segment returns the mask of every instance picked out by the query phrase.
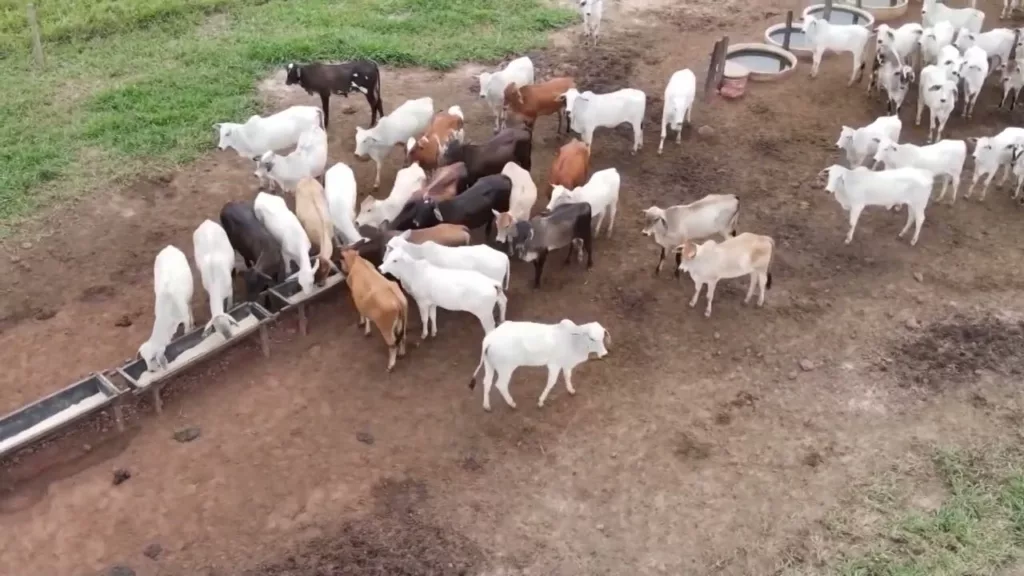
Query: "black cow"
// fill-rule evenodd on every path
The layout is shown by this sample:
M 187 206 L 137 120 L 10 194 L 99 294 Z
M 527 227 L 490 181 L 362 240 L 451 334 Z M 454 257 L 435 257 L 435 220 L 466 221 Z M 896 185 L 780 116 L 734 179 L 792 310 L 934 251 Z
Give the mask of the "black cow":
M 243 272 L 247 301 L 255 301 L 258 296 L 268 288 L 284 281 L 287 275 L 284 262 L 281 255 L 281 246 L 256 216 L 252 202 L 232 201 L 224 205 L 220 213 L 220 222 L 226 233 L 232 246 L 242 257 L 247 267 Z
M 494 220 L 493 211 L 508 212 L 512 185 L 511 180 L 506 176 L 497 174 L 482 177 L 472 186 L 464 192 L 453 198 L 439 202 L 428 199 L 423 201 L 407 204 L 409 213 L 396 216 L 396 225 L 391 229 L 398 230 L 429 228 L 441 223 L 458 224 L 465 226 L 471 230 L 486 225 L 486 236 L 490 238 Z M 399 228 L 398 224 L 402 224 L 406 228 Z
M 582 263 L 582 250 L 586 250 L 588 270 L 592 267 L 592 213 L 589 203 L 569 203 L 557 206 L 549 212 L 537 216 L 527 221 L 517 221 L 506 232 L 514 254 L 521 260 L 534 263 L 535 271 L 534 288 L 539 288 L 542 273 L 548 252 L 572 245 L 567 254 L 565 265 L 570 262 L 574 247 L 579 249 L 578 255 Z
M 527 171 L 531 170 L 532 139 L 530 131 L 519 129 L 505 129 L 483 144 L 464 144 L 456 140 L 450 140 L 438 164 L 444 166 L 460 162 L 465 162 L 467 170 L 466 185 L 471 185 L 484 176 L 500 174 L 507 162 L 515 162 Z
M 324 117 L 325 129 L 329 120 L 329 100 L 332 93 L 346 97 L 353 90 L 363 92 L 371 108 L 371 127 L 377 124 L 378 116 L 384 117 L 378 65 L 371 60 L 356 60 L 338 64 L 312 63 L 303 65 L 294 63 L 287 64 L 286 85 L 298 84 L 311 95 L 315 93 L 320 95 Z

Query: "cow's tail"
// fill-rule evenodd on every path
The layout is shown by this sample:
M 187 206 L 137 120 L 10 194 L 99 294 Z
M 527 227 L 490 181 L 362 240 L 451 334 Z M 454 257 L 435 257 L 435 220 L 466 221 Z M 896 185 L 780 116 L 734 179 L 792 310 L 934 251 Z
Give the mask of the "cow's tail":
M 408 306 L 400 309 L 400 314 L 396 317 L 396 321 L 392 324 L 392 334 L 395 341 L 395 346 L 399 347 L 403 344 L 406 337 L 407 330 L 408 310 Z
M 503 290 L 507 291 L 509 287 L 511 270 L 511 259 L 507 257 L 506 262 L 506 269 L 503 281 Z
M 378 106 L 378 111 L 377 111 L 380 116 L 384 116 L 382 95 L 381 95 L 380 72 L 378 67 L 376 78 L 375 87 L 376 95 L 376 99 Z
M 766 290 L 771 289 L 772 285 L 772 275 L 770 271 L 772 263 L 774 259 L 775 245 L 775 239 L 769 238 L 771 249 L 768 266 L 766 274 L 767 278 L 765 288 Z
M 472 390 L 475 388 L 476 382 L 476 376 L 484 365 L 486 360 L 487 348 L 486 337 L 482 347 L 482 349 L 480 361 L 475 369 L 472 374 L 471 379 L 469 383 L 469 389 Z
M 318 124 L 321 129 L 325 129 L 324 118 L 324 113 L 322 109 L 321 108 L 317 108 L 318 120 Z

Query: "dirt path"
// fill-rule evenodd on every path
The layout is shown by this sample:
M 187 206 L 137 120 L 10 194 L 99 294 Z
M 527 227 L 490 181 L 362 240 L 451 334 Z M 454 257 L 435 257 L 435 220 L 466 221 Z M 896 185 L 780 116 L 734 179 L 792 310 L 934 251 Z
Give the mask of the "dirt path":
M 441 312 L 439 339 L 414 348 L 391 376 L 383 372 L 387 352 L 377 337 L 362 339 L 345 291 L 317 306 L 307 338 L 296 334 L 295 318 L 282 318 L 273 333 L 272 358 L 263 360 L 254 346 L 244 346 L 170 387 L 161 418 L 144 406 L 120 438 L 105 420 L 8 464 L 0 474 L 0 533 L 0 559 L 26 574 L 85 575 L 120 561 L 140 574 L 440 574 L 610 574 L 765 574 L 794 563 L 817 562 L 811 536 L 842 495 L 920 441 L 997 437 L 1022 413 L 1008 381 L 1018 369 L 1011 356 L 1021 336 L 976 318 L 1014 308 L 1022 281 L 1018 210 L 1005 191 L 993 191 L 985 201 L 932 206 L 917 248 L 895 238 L 905 216 L 868 210 L 850 247 L 842 245 L 846 218 L 814 178 L 835 157 L 832 148 L 840 124 L 863 125 L 884 111 L 844 84 L 849 61 L 829 62 L 813 83 L 806 64 L 787 83 L 751 85 L 742 101 L 698 104 L 693 120 L 714 127 L 709 139 L 688 128 L 681 147 L 667 141 L 665 155 L 656 155 L 664 83 L 673 70 L 691 66 L 700 78 L 716 34 L 753 39 L 784 14 L 784 6 L 763 3 L 722 21 L 719 2 L 641 13 L 622 8 L 593 52 L 579 53 L 564 33 L 551 50 L 531 54 L 540 76 L 567 73 L 595 92 L 637 86 L 649 94 L 644 150 L 631 158 L 628 130 L 596 135 L 592 165 L 619 168 L 624 185 L 615 236 L 597 240 L 594 271 L 550 265 L 539 293 L 530 288 L 531 268 L 514 265 L 509 314 L 511 319 L 601 321 L 616 340 L 612 356 L 579 368 L 575 398 L 557 386 L 544 410 L 536 409 L 544 371 L 522 369 L 511 389 L 521 408 L 511 412 L 496 395 L 489 415 L 465 386 L 479 356 L 480 330 L 474 319 Z M 3 290 L 0 348 L 6 371 L 0 389 L 0 412 L 16 407 L 79 377 L 130 357 L 151 329 L 151 259 L 170 242 L 191 253 L 191 230 L 228 200 L 255 194 L 249 167 L 232 153 L 215 153 L 179 173 L 160 175 L 55 213 L 26 249 L 18 242 L 0 266 Z M 775 285 L 763 310 L 742 308 L 745 280 L 721 284 L 711 320 L 685 307 L 693 284 L 651 275 L 658 251 L 639 233 L 641 208 L 692 201 L 715 191 L 741 196 L 741 228 L 776 238 Z M 426 71 L 385 71 L 384 92 L 388 111 L 406 98 L 431 95 L 440 106 L 459 104 L 467 112 L 469 138 L 486 138 L 491 120 L 475 93 L 472 67 L 447 75 Z M 353 126 L 367 121 L 366 103 L 353 98 L 354 116 L 337 111 L 331 123 L 331 160 L 351 163 L 365 192 L 373 167 L 351 159 Z M 542 120 L 534 145 L 535 178 L 542 182 L 559 143 L 552 124 Z M 953 137 L 995 133 L 1007 119 L 985 101 L 971 127 L 951 120 Z M 273 107 L 314 101 L 271 80 L 263 86 Z M 174 429 L 199 425 L 203 436 L 188 445 L 171 440 Z M 933 326 L 959 313 L 971 336 Z M 126 484 L 110 486 L 111 470 L 122 466 L 133 472 Z M 163 546 L 157 562 L 141 556 L 152 541 Z M 903 112 L 908 140 L 924 141 Z M 398 156 L 385 167 L 384 187 L 392 182 Z

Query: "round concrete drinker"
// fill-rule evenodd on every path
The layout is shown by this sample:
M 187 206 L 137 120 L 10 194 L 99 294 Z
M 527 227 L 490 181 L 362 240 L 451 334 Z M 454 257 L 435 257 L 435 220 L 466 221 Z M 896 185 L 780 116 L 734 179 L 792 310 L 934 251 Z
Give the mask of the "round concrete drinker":
M 860 8 L 868 12 L 873 16 L 875 23 L 882 22 L 887 22 L 902 17 L 907 13 L 909 6 L 909 0 L 861 0 Z M 856 2 L 852 0 L 841 0 L 843 4 L 855 6 Z
M 870 29 L 873 27 L 875 20 L 871 13 L 855 6 L 834 4 L 828 21 L 833 24 L 842 25 L 858 24 Z M 816 18 L 823 18 L 825 8 L 825 4 L 814 4 L 807 7 L 802 13 L 802 17 L 813 16 Z M 878 2 L 889 0 L 876 0 Z
M 728 67 L 730 63 L 737 64 L 749 71 L 749 79 L 756 81 L 774 81 L 791 75 L 797 66 L 797 58 L 793 53 L 771 44 L 753 43 L 741 43 L 729 46 L 726 58 Z M 732 69 L 738 72 L 738 67 Z
M 802 24 L 794 22 L 789 29 L 790 35 L 789 51 L 799 58 L 807 60 L 811 60 L 813 56 L 813 51 L 811 47 L 809 39 L 804 35 Z M 782 48 L 787 29 L 785 23 L 779 23 L 768 27 L 765 32 L 765 43 Z

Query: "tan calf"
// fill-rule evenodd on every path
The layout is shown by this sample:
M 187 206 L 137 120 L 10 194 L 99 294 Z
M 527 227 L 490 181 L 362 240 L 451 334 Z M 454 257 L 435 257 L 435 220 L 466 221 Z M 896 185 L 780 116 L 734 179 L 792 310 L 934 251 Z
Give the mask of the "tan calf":
M 772 277 L 769 268 L 773 258 L 774 240 L 770 237 L 746 232 L 719 243 L 714 240 L 708 240 L 701 245 L 688 240 L 675 249 L 682 252 L 679 269 L 689 273 L 695 285 L 695 293 L 689 304 L 691 308 L 696 306 L 702 287 L 707 284 L 707 305 L 704 316 L 708 318 L 711 314 L 715 288 L 719 280 L 740 277 L 750 275 L 750 282 L 744 303 L 748 303 L 754 292 L 755 281 L 759 287 L 758 306 L 763 306 L 765 297 L 765 291 L 771 287 Z
M 471 240 L 469 229 L 465 226 L 453 224 L 442 223 L 425 229 L 411 230 L 409 235 L 408 242 L 415 244 L 421 244 L 428 241 L 432 241 L 438 244 L 446 246 L 462 246 L 469 245 Z
M 504 94 L 504 101 L 508 109 L 521 118 L 526 126 L 531 132 L 538 117 L 557 113 L 559 122 L 557 133 L 561 132 L 563 117 L 561 113 L 565 106 L 564 100 L 558 100 L 560 96 L 570 89 L 575 87 L 575 81 L 570 77 L 558 77 L 539 83 L 519 87 L 513 82 L 506 86 Z M 566 132 L 569 127 L 567 122 Z
M 425 133 L 418 138 L 410 138 L 407 144 L 407 164 L 418 162 L 426 171 L 437 167 L 443 147 L 453 138 L 461 140 L 464 132 L 464 119 L 460 106 L 452 106 L 447 112 L 439 111 L 432 117 Z
M 331 271 L 331 257 L 333 253 L 333 224 L 330 219 L 323 188 L 319 182 L 313 178 L 305 177 L 299 181 L 295 192 L 296 202 L 295 212 L 311 243 L 319 248 L 319 253 L 317 257 L 320 262 L 314 278 L 316 284 L 322 286 L 324 281 Z
M 586 183 L 590 167 L 590 147 L 580 140 L 574 139 L 560 148 L 549 173 L 549 185 L 545 191 L 545 196 L 550 199 L 552 189 L 558 184 L 570 190 L 582 186 Z
M 341 252 L 340 262 L 342 270 L 346 273 L 346 282 L 352 295 L 353 302 L 359 314 L 359 327 L 365 327 L 364 336 L 370 336 L 370 320 L 376 325 L 389 349 L 388 372 L 393 369 L 397 356 L 404 356 L 408 313 L 408 303 L 398 284 L 388 280 L 354 250 L 346 249 Z

